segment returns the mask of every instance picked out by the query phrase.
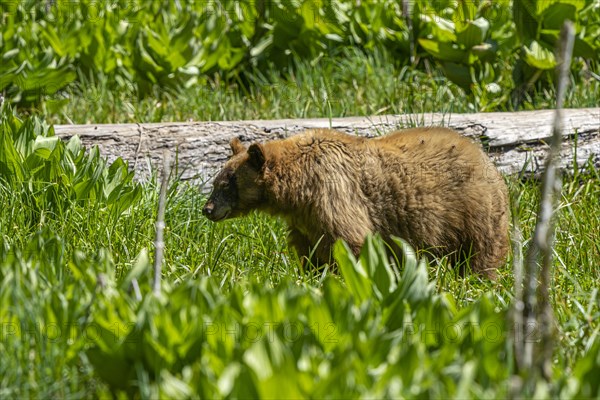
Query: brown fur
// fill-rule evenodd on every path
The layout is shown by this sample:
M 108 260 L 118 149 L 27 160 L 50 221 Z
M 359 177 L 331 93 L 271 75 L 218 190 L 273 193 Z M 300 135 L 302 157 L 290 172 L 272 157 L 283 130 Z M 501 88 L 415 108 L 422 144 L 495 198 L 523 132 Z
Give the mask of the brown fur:
M 308 256 L 318 242 L 315 252 L 317 263 L 330 261 L 332 243 L 341 238 L 346 241 L 354 253 L 358 254 L 367 233 L 380 233 L 388 242 L 391 236 L 401 237 L 416 248 L 425 249 L 436 256 L 452 255 L 452 261 L 460 261 L 470 253 L 470 267 L 477 272 L 493 278 L 497 267 L 504 262 L 508 249 L 508 213 L 507 190 L 503 179 L 492 163 L 479 147 L 450 129 L 442 128 L 414 128 L 371 139 L 347 135 L 333 130 L 320 129 L 310 130 L 287 139 L 252 145 L 247 149 L 235 138 L 231 144 L 234 154 L 216 178 L 213 191 L 204 210 L 205 215 L 215 221 L 243 215 L 254 209 L 285 217 L 290 227 L 289 241 L 301 257 Z

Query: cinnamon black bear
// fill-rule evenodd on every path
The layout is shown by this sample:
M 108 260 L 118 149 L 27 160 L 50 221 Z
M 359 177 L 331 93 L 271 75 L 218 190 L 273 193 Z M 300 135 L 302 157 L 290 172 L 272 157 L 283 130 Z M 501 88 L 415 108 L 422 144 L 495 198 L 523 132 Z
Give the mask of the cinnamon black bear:
M 436 256 L 449 255 L 454 263 L 469 257 L 470 269 L 494 279 L 496 269 L 504 263 L 508 250 L 508 202 L 505 182 L 490 160 L 477 145 L 452 130 L 444 128 L 414 128 L 375 138 L 358 137 L 327 129 L 314 129 L 286 139 L 252 144 L 246 149 L 237 138 L 230 143 L 233 154 L 216 177 L 213 190 L 203 210 L 204 215 L 214 222 L 244 215 L 255 209 L 283 217 L 289 225 L 289 242 L 301 257 L 308 257 L 314 249 L 312 263 L 319 264 L 330 261 L 332 244 L 340 238 L 346 241 L 355 254 L 359 253 L 367 233 L 380 233 L 387 241 L 392 236 L 403 238 L 415 248 L 424 249 Z

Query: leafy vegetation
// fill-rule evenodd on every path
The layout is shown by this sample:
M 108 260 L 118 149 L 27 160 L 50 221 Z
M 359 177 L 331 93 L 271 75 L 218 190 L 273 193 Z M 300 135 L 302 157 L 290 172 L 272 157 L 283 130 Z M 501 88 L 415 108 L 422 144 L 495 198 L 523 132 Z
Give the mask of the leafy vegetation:
M 160 2 L 130 1 L 99 2 L 84 0 L 47 2 L 30 1 L 2 2 L 0 92 L 12 103 L 53 114 L 62 113 L 62 121 L 86 122 L 79 114 L 82 100 L 90 110 L 115 109 L 114 97 L 124 102 L 129 112 L 113 112 L 112 120 L 129 121 L 140 118 L 140 107 L 152 112 L 153 121 L 177 114 L 178 107 L 191 101 L 210 108 L 206 114 L 197 106 L 180 117 L 199 119 L 232 118 L 237 114 L 228 111 L 227 102 L 231 95 L 249 99 L 255 113 L 267 112 L 282 117 L 323 114 L 323 109 L 335 115 L 373 113 L 336 96 L 338 86 L 348 83 L 313 72 L 324 69 L 357 70 L 350 81 L 356 92 L 373 90 L 368 86 L 378 78 L 379 70 L 362 71 L 365 60 L 376 58 L 384 66 L 392 96 L 369 103 L 373 111 L 406 112 L 411 106 L 391 100 L 413 96 L 421 97 L 412 87 L 428 89 L 443 76 L 453 83 L 440 94 L 450 100 L 466 96 L 467 109 L 484 111 L 547 106 L 552 93 L 552 70 L 555 65 L 553 50 L 560 26 L 566 17 L 575 21 L 577 30 L 572 76 L 580 91 L 598 93 L 600 11 L 595 0 L 411 1 L 407 11 L 396 1 L 305 0 L 289 1 Z M 291 96 L 300 97 L 302 105 L 290 109 L 285 100 Z M 335 66 L 350 53 L 355 53 L 355 64 Z M 331 102 L 345 103 L 341 108 Z M 307 70 L 314 73 L 305 78 Z
M 441 260 L 429 260 L 403 245 L 403 265 L 388 260 L 378 237 L 370 238 L 357 261 L 340 242 L 334 251 L 342 275 L 304 270 L 285 242 L 283 222 L 259 214 L 214 225 L 201 216 L 202 188 L 171 178 L 168 196 L 162 290 L 158 297 L 151 292 L 151 265 L 158 190 L 156 178 L 140 184 L 121 159 L 107 164 L 96 149 L 84 150 L 76 136 L 63 143 L 54 136 L 52 122 L 105 122 L 313 117 L 437 111 L 458 112 L 554 107 L 552 86 L 556 32 L 565 17 L 576 21 L 576 60 L 571 68 L 574 89 L 567 95 L 567 107 L 598 106 L 600 90 L 598 75 L 600 12 L 594 0 L 410 1 L 409 19 L 398 1 L 227 1 L 221 2 L 45 1 L 0 2 L 2 13 L 0 91 L 5 99 L 0 115 L 0 397 L 81 398 L 112 396 L 141 398 L 290 397 L 431 397 L 484 398 L 509 396 L 579 398 L 600 396 L 600 296 L 598 289 L 600 258 L 600 175 L 593 167 L 566 177 L 559 205 L 551 299 L 559 327 L 552 380 L 513 394 L 515 372 L 511 315 L 514 282 L 509 259 L 496 282 L 460 276 Z M 525 236 L 530 238 L 538 203 L 537 182 L 507 178 L 517 200 Z M 529 341 L 538 339 L 536 329 L 526 332 Z M 6 104 L 19 105 L 20 115 Z
M 304 271 L 284 243 L 284 226 L 278 221 L 259 215 L 218 225 L 207 222 L 199 213 L 204 201 L 199 189 L 174 180 L 169 191 L 163 288 L 160 296 L 151 295 L 152 242 L 158 190 L 154 183 L 136 184 L 120 160 L 108 166 L 94 151 L 85 152 L 74 137 L 67 144 L 55 139 L 51 127 L 35 116 L 22 121 L 5 106 L 0 123 L 0 285 L 0 350 L 5 356 L 0 366 L 1 397 L 84 397 L 117 394 L 146 398 L 165 397 L 415 397 L 502 397 L 509 395 L 514 363 L 509 312 L 513 294 L 513 281 L 509 263 L 496 283 L 474 276 L 460 277 L 441 260 L 429 264 L 404 245 L 405 260 L 401 268 L 387 259 L 381 240 L 370 237 L 358 261 L 339 243 L 335 251 L 342 276 Z M 596 377 L 600 367 L 598 269 L 600 253 L 596 238 L 600 236 L 600 179 L 596 172 L 567 178 L 559 210 L 553 298 L 559 329 L 553 382 L 538 385 L 536 395 L 571 398 L 597 396 L 599 389 Z M 528 238 L 535 218 L 537 191 L 535 182 L 510 181 L 512 191 L 519 194 L 522 224 Z

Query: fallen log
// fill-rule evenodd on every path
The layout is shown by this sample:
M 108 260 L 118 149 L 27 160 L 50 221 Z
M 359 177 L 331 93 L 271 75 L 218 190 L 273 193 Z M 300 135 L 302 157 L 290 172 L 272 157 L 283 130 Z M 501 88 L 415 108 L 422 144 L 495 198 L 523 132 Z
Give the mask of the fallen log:
M 102 155 L 110 161 L 120 157 L 126 160 L 140 178 L 148 177 L 160 164 L 163 149 L 170 149 L 176 156 L 178 173 L 181 179 L 208 179 L 230 154 L 228 143 L 233 137 L 240 137 L 243 142 L 263 141 L 286 137 L 310 128 L 330 128 L 365 136 L 373 136 L 412 126 L 448 126 L 479 142 L 490 155 L 500 170 L 506 174 L 540 175 L 544 166 L 544 159 L 552 133 L 553 110 L 540 110 L 509 113 L 500 113 L 397 115 L 324 119 L 300 119 L 206 122 L 117 124 L 55 125 L 55 133 L 65 140 L 77 134 L 85 146 L 97 145 Z M 585 166 L 589 160 L 600 169 L 600 108 L 583 109 L 565 109 L 563 140 L 561 155 L 561 168 L 569 172 Z

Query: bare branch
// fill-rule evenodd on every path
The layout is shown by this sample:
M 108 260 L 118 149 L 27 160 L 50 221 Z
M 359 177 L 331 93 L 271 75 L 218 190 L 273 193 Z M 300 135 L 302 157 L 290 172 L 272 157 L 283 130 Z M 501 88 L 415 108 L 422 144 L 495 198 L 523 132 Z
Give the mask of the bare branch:
M 542 262 L 539 291 L 541 312 L 540 319 L 540 325 L 542 345 L 540 364 L 542 375 L 549 380 L 551 375 L 553 344 L 555 325 L 553 310 L 550 302 L 549 293 L 553 257 L 552 253 L 555 233 L 550 218 L 555 208 L 555 204 L 560 193 L 562 183 L 558 168 L 562 141 L 563 123 L 562 111 L 564 98 L 569 80 L 569 74 L 574 42 L 575 30 L 572 22 L 566 21 L 561 31 L 558 71 L 557 103 L 553 129 L 553 134 L 551 148 L 543 183 L 543 193 L 547 192 L 551 203 L 545 206 L 551 209 L 546 211 L 548 215 L 548 226 L 545 239 L 546 246 L 542 250 Z
M 550 379 L 551 367 L 551 359 L 553 350 L 554 322 L 553 312 L 549 299 L 549 288 L 551 276 L 554 230 L 552 219 L 554 213 L 557 196 L 560 192 L 560 177 L 558 171 L 562 138 L 563 123 L 562 118 L 562 107 L 568 81 L 568 75 L 574 39 L 574 31 L 573 24 L 566 20 L 561 33 L 560 49 L 558 71 L 557 104 L 554 118 L 552 140 L 542 180 L 540 206 L 534 234 L 527 256 L 525 276 L 524 309 L 523 319 L 528 327 L 539 327 L 541 348 L 536 361 L 535 341 L 528 341 L 524 343 L 523 354 L 523 368 L 528 377 L 529 384 L 532 386 L 539 370 L 546 379 Z M 537 362 L 539 369 L 531 370 Z M 541 284 L 538 289 L 538 273 Z M 539 269 L 540 258 L 542 263 Z
M 523 316 L 524 318 L 523 279 L 523 234 L 520 225 L 520 214 L 519 197 L 514 194 L 511 197 L 513 226 L 512 237 L 513 261 L 515 296 L 514 304 L 512 312 L 514 327 L 514 342 L 515 358 L 517 370 L 521 371 L 524 367 L 524 349 L 525 337 Z M 521 392 L 519 387 L 516 392 Z
M 165 223 L 164 221 L 168 183 L 170 172 L 170 152 L 167 150 L 163 150 L 163 165 L 158 210 L 156 225 L 155 244 L 154 276 L 153 289 L 154 294 L 157 295 L 160 293 L 161 281 L 161 269 L 163 258 L 164 246 L 163 231 L 164 233 Z

